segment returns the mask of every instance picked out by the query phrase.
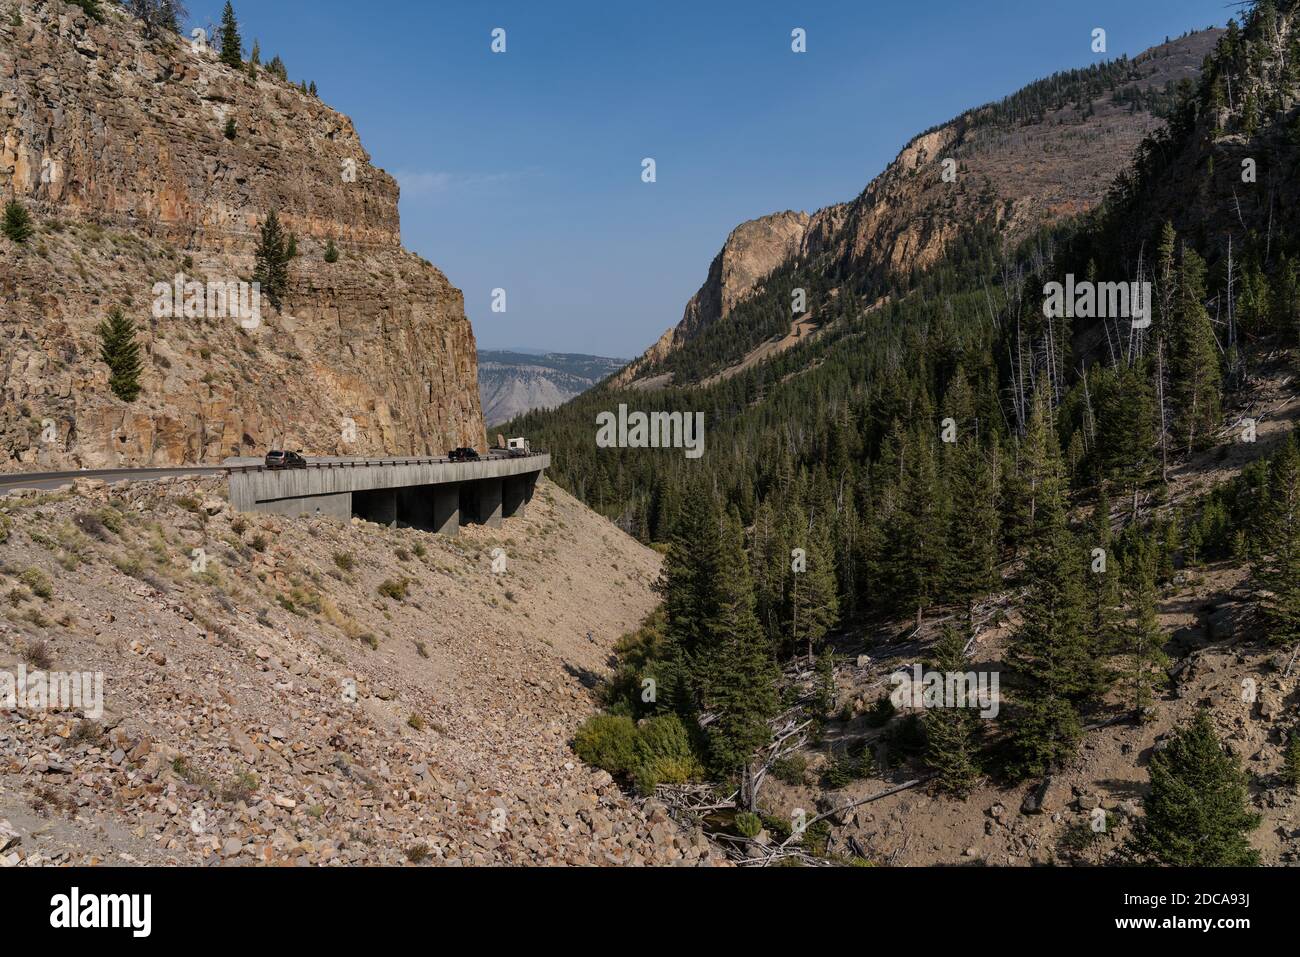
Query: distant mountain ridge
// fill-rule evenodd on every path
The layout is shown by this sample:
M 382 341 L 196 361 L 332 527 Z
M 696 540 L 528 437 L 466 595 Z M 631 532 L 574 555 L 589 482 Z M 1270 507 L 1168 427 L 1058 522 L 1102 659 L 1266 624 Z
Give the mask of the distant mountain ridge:
M 490 425 L 504 422 L 532 410 L 555 408 L 592 387 L 622 367 L 627 360 L 578 354 L 556 353 L 535 354 L 509 350 L 479 350 L 478 380 L 485 421 Z
M 1144 137 L 1161 127 L 1181 85 L 1198 81 L 1202 63 L 1223 31 L 1212 29 L 1192 33 L 1128 58 L 1059 73 L 1029 85 L 998 102 L 978 107 L 917 135 L 856 199 L 808 214 L 792 210 L 764 216 L 737 226 L 713 261 L 704 284 L 686 305 L 682 321 L 612 379 L 611 386 L 648 389 L 701 383 L 756 356 L 769 341 L 795 335 L 789 291 L 806 288 L 809 311 L 802 321 L 816 325 L 872 307 L 938 261 L 972 228 L 989 229 L 1012 244 L 1041 226 L 1097 207 Z

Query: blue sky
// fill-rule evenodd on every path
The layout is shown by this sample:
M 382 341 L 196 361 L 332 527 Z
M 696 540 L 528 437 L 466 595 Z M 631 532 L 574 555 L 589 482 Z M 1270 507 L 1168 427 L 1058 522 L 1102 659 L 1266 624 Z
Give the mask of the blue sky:
M 1137 52 L 1189 29 L 1223 24 L 1232 12 L 1225 0 L 937 0 L 907 3 L 872 0 L 753 0 L 522 2 L 401 0 L 235 0 L 246 45 L 259 38 L 265 61 L 279 53 L 294 80 L 316 80 L 324 101 L 352 117 L 374 162 L 401 181 L 403 243 L 439 266 L 462 291 L 481 348 L 517 347 L 632 357 L 676 323 L 730 229 L 747 219 L 782 209 L 812 210 L 856 196 L 915 133 L 1057 70 Z M 189 0 L 192 21 L 218 21 L 221 0 Z M 1091 31 L 1107 29 L 1108 55 L 1091 53 Z M 791 29 L 806 29 L 808 53 L 791 53 Z M 491 30 L 506 29 L 507 53 L 491 53 Z M 657 183 L 641 182 L 641 161 L 656 159 Z M 491 291 L 505 288 L 507 312 L 491 312 Z

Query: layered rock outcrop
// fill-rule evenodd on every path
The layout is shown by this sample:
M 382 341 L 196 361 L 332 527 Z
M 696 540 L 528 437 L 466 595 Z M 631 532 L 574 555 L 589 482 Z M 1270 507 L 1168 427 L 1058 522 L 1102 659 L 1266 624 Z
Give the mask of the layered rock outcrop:
M 0 465 L 23 468 L 209 463 L 281 444 L 316 454 L 426 454 L 483 442 L 475 341 L 460 293 L 438 269 L 401 247 L 397 183 L 372 164 L 350 119 L 265 71 L 234 70 L 174 34 L 151 40 L 113 4 L 102 24 L 60 0 L 17 0 L 18 17 L 0 19 L 0 199 L 18 198 L 33 215 L 38 231 L 25 245 L 0 237 Z M 273 209 L 298 242 L 281 311 L 264 301 L 256 324 L 212 310 L 187 318 L 156 315 L 154 284 L 185 280 L 235 282 L 252 278 L 258 226 Z M 96 327 L 114 306 L 135 320 L 143 367 L 141 397 L 129 404 L 111 394 Z M 337 263 L 324 261 L 330 242 L 340 251 Z
M 687 304 L 681 322 L 667 332 L 640 358 L 619 372 L 612 381 L 612 385 L 625 385 L 637 379 L 642 372 L 693 337 L 698 331 L 727 316 L 735 305 L 747 298 L 774 269 L 799 250 L 809 226 L 810 216 L 803 212 L 785 211 L 743 223 L 731 233 L 711 265 L 705 283 Z

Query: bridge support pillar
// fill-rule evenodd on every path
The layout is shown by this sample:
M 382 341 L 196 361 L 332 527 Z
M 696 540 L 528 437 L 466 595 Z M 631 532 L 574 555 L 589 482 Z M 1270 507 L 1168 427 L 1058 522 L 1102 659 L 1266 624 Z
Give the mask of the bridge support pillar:
M 502 516 L 502 498 L 503 480 L 499 478 L 489 478 L 474 482 L 474 491 L 476 502 L 476 516 L 478 523 L 494 528 L 500 527 Z
M 510 476 L 503 479 L 502 500 L 502 516 L 508 518 L 518 515 L 522 517 L 527 499 L 527 476 L 523 475 Z
M 368 521 L 392 527 L 397 527 L 398 498 L 396 489 L 373 489 L 353 492 L 353 510 L 356 515 Z
M 460 485 L 452 483 L 432 487 L 430 491 L 433 502 L 433 517 L 432 528 L 435 532 L 453 536 L 458 535 L 460 524 Z

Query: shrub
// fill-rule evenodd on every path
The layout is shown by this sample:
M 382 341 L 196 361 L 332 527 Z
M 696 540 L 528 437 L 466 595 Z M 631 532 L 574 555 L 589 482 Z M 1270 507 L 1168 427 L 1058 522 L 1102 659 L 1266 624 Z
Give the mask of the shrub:
M 589 719 L 576 732 L 573 743 L 574 750 L 583 761 L 613 774 L 624 775 L 631 770 L 636 759 L 636 744 L 638 737 L 638 729 L 632 720 L 625 716 L 598 714 Z
M 398 579 L 387 579 L 380 584 L 377 589 L 378 593 L 382 596 L 387 597 L 395 601 L 403 601 L 407 596 L 409 585 L 409 581 L 403 577 Z
M 339 252 L 332 239 L 327 242 L 327 247 L 324 254 L 324 262 L 331 264 L 337 263 L 340 257 Z
M 896 708 L 888 695 L 883 695 L 866 713 L 866 723 L 873 728 L 881 728 L 890 721 L 896 713 Z
M 51 581 L 47 575 L 38 568 L 32 567 L 25 570 L 19 577 L 20 581 L 28 587 L 32 593 L 43 599 L 48 600 L 54 595 Z
M 42 670 L 49 669 L 53 660 L 47 643 L 42 640 L 35 640 L 25 644 L 22 651 L 23 660 L 32 667 Z
M 734 822 L 737 833 L 741 836 L 753 840 L 763 830 L 763 822 L 757 814 L 742 811 L 736 814 Z
M 233 118 L 227 120 L 224 130 L 224 135 L 227 139 L 232 141 L 236 139 L 237 133 L 237 127 Z
M 24 206 L 16 200 L 11 200 L 5 207 L 3 222 L 0 226 L 0 230 L 12 241 L 19 244 L 25 244 L 35 232 L 30 215 Z
M 224 788 L 221 795 L 223 800 L 228 803 L 237 803 L 241 801 L 246 801 L 256 793 L 259 783 L 257 775 L 250 771 L 243 771 L 232 778 Z
M 105 741 L 106 736 L 100 724 L 93 720 L 83 718 L 74 729 L 69 739 L 70 744 L 75 745 L 83 743 L 94 746 L 99 745 Z
M 6 542 L 10 535 L 12 527 L 12 522 L 8 516 L 0 514 L 0 543 Z
M 89 17 L 97 22 L 104 22 L 104 14 L 100 4 L 101 0 L 70 0 L 70 2 L 81 8 Z
M 339 569 L 346 572 L 350 572 L 354 570 L 356 565 L 355 559 L 350 553 L 344 552 L 337 552 L 332 556 L 335 564 Z
M 660 784 L 683 784 L 703 773 L 701 763 L 695 754 L 685 727 L 674 713 L 644 719 L 638 728 L 634 746 L 634 763 L 631 774 L 639 791 L 648 795 Z
M 420 714 L 413 712 L 408 718 L 407 722 L 408 726 L 417 731 L 422 731 L 425 727 L 425 722 L 423 718 Z
M 771 769 L 772 775 L 784 783 L 791 785 L 798 785 L 803 783 L 803 778 L 807 768 L 807 760 L 803 755 L 793 754 L 782 758 L 773 763 Z
M 109 531 L 115 534 L 120 534 L 123 527 L 123 517 L 120 511 L 113 507 L 106 506 L 97 510 L 94 514 L 101 524 Z
M 81 531 L 100 541 L 106 540 L 106 526 L 97 513 L 79 513 L 74 517 L 73 522 Z
M 826 766 L 822 775 L 822 785 L 827 789 L 833 790 L 845 787 L 853 781 L 867 776 L 872 771 L 872 761 L 869 755 L 865 754 L 857 757 L 846 755 L 832 759 Z

